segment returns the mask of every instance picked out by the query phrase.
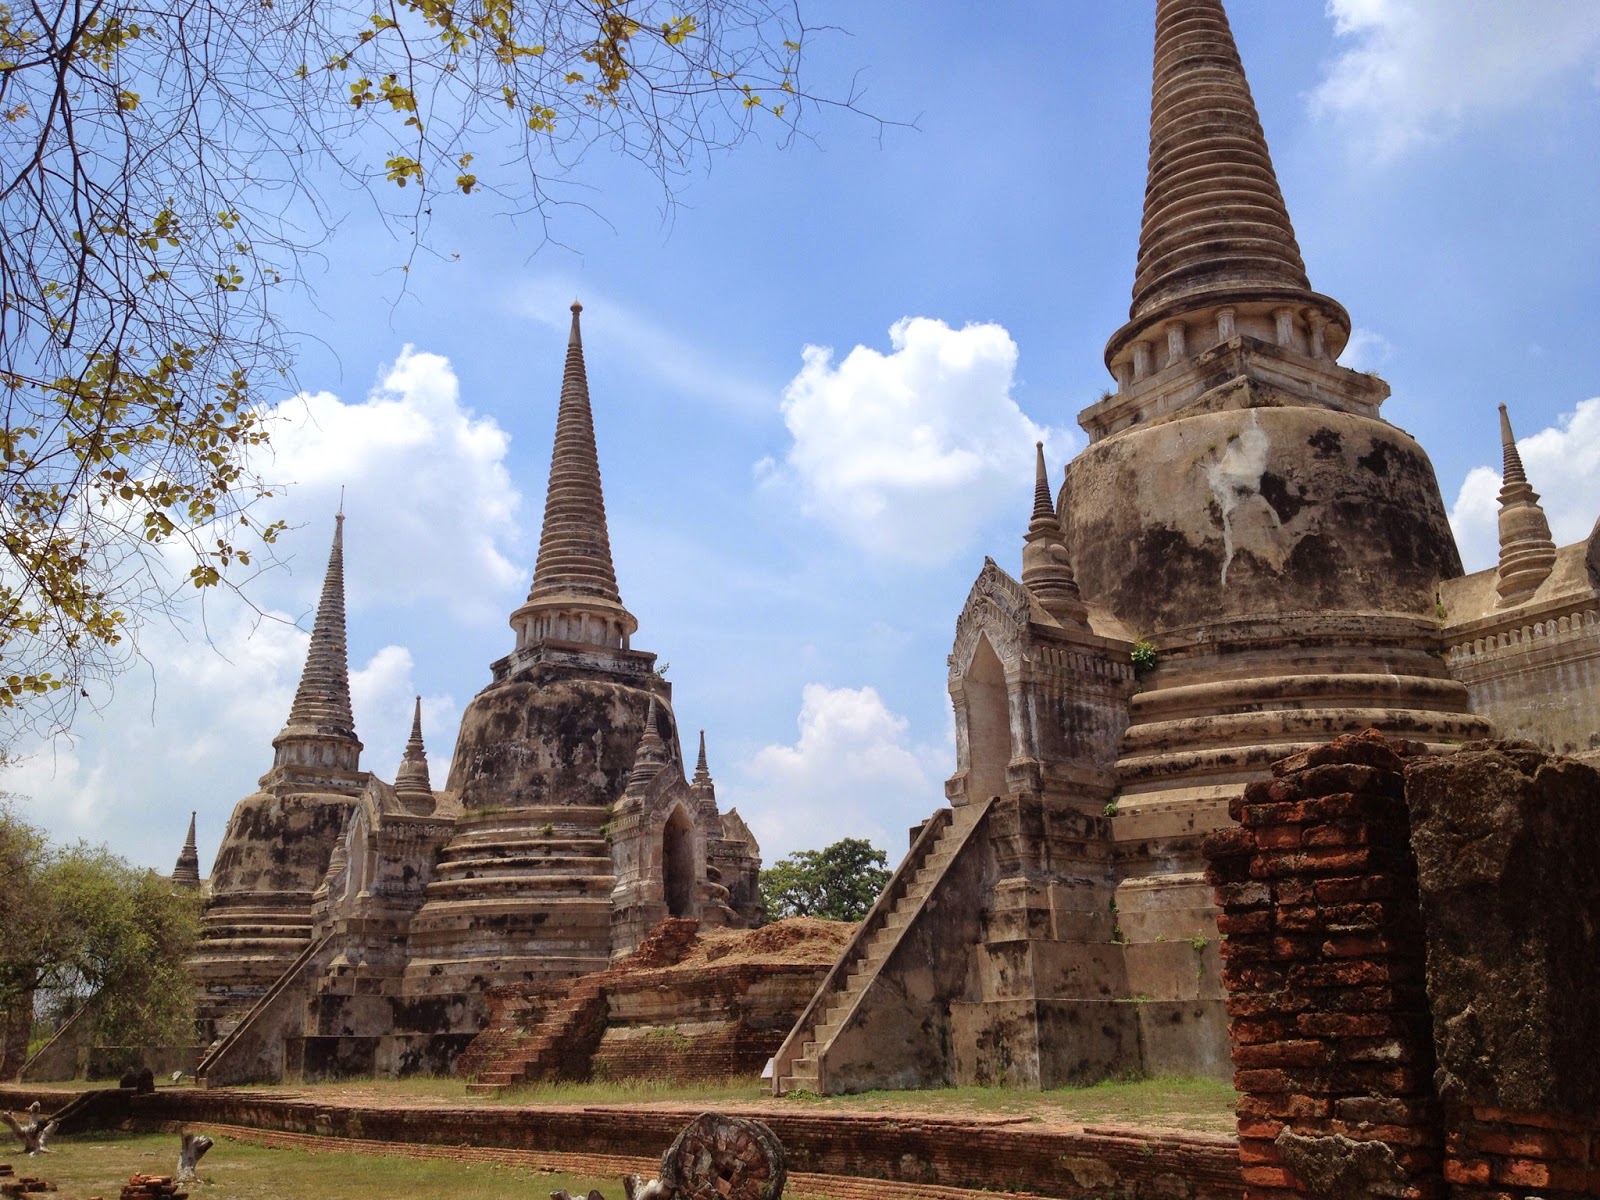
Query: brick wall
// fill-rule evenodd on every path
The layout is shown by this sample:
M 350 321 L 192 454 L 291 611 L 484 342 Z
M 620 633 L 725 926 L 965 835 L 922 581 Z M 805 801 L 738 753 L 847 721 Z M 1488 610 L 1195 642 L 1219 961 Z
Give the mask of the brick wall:
M 1241 1170 L 1249 1200 L 1383 1196 L 1423 1200 L 1569 1200 L 1600 1195 L 1600 772 L 1524 745 L 1476 743 L 1439 758 L 1370 731 L 1288 758 L 1229 807 L 1239 827 L 1212 834 L 1206 843 L 1219 917 L 1238 1103 Z
M 1372 733 L 1343 739 L 1278 763 L 1272 780 L 1252 785 L 1229 808 L 1239 827 L 1212 834 L 1205 845 L 1218 906 L 1238 1104 L 1241 1170 L 1249 1200 L 1319 1195 L 1394 1195 L 1420 1200 L 1442 1195 L 1443 1125 L 1430 1083 L 1434 1064 L 1424 980 L 1424 942 L 1404 794 L 1403 750 Z

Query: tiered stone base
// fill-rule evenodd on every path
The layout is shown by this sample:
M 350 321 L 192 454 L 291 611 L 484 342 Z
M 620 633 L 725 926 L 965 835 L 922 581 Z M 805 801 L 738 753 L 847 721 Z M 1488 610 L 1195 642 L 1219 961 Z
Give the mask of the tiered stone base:
M 547 806 L 496 812 L 490 809 L 464 813 L 427 889 L 427 899 L 410 924 L 409 959 L 401 992 L 408 1002 L 447 996 L 468 998 L 451 1017 L 448 1033 L 476 1033 L 488 1015 L 482 993 L 494 984 L 567 978 L 606 968 L 610 958 L 612 873 L 605 833 L 606 809 L 600 806 Z

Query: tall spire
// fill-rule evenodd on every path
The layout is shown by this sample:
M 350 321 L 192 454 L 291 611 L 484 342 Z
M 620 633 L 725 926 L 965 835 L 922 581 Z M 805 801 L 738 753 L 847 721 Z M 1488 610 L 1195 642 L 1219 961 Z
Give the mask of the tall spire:
M 415 701 L 412 729 L 395 776 L 395 792 L 409 807 L 415 804 L 424 804 L 431 812 L 434 802 L 426 752 L 422 736 L 420 695 Z
M 1269 317 L 1275 306 L 1287 306 L 1315 329 L 1315 340 L 1328 358 L 1335 358 L 1348 338 L 1349 317 L 1338 303 L 1312 291 L 1245 74 L 1221 0 L 1157 0 L 1147 186 L 1129 322 L 1109 342 L 1105 359 L 1114 372 L 1130 345 L 1163 324 L 1200 309 L 1229 308 L 1220 337 L 1197 339 L 1192 352 L 1232 336 L 1233 306 L 1258 304 Z M 1174 348 L 1186 348 L 1181 334 Z
M 1023 549 L 1022 582 L 1051 614 L 1059 619 L 1079 623 L 1086 619 L 1086 610 L 1071 568 L 1069 554 L 1064 544 L 1062 528 L 1051 500 L 1042 440 L 1036 443 L 1036 480 L 1034 505 Z
M 560 396 L 541 537 L 532 585 L 526 603 L 513 614 L 512 623 L 519 633 L 519 648 L 544 637 L 606 645 L 624 644 L 638 624 L 622 605 L 612 561 L 580 327 L 581 304 L 574 300 L 566 359 Z
M 174 884 L 190 887 L 198 886 L 200 882 L 199 863 L 196 839 L 196 813 L 192 811 L 185 843 L 177 859 L 171 879 Z
M 1496 573 L 1496 589 L 1501 607 L 1519 603 L 1533 595 L 1551 572 L 1556 555 L 1556 548 L 1538 495 L 1529 484 L 1515 441 L 1506 406 L 1501 403 L 1499 410 L 1504 465 L 1502 487 L 1499 494 L 1499 530 L 1500 552 Z
M 356 770 L 361 744 L 355 734 L 350 697 L 347 658 L 342 539 L 344 513 L 336 513 L 336 527 L 304 669 L 286 725 L 274 740 L 275 765 L 331 765 L 348 770 Z M 305 750 L 309 745 L 333 743 L 337 748 L 332 764 Z
M 590 595 L 620 603 L 611 555 L 580 329 L 581 304 L 574 301 L 564 375 L 561 391 L 542 532 L 530 600 L 557 593 Z

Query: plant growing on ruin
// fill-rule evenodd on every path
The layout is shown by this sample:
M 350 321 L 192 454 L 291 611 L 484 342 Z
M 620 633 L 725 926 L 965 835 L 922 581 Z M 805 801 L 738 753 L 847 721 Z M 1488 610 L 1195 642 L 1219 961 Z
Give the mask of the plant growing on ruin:
M 1130 659 L 1136 673 L 1142 675 L 1154 669 L 1158 662 L 1157 652 L 1153 644 L 1143 639 L 1135 642 L 1130 652 Z

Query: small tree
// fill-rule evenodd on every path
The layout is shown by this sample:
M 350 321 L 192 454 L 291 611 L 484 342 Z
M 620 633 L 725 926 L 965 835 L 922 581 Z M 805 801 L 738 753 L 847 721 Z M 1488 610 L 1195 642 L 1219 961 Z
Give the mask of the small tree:
M 0 1013 L 9 1013 L 7 1059 L 15 1057 L 17 1039 L 26 1045 L 28 1021 L 16 1018 L 37 1008 L 66 1016 L 91 997 L 97 997 L 90 1036 L 100 1044 L 161 1044 L 192 1036 L 192 991 L 185 964 L 198 932 L 198 895 L 176 888 L 153 871 L 138 869 L 103 848 L 81 844 L 65 849 L 51 849 L 38 831 L 0 807 Z
M 794 916 L 811 916 L 840 921 L 859 921 L 864 917 L 890 877 L 886 854 L 864 839 L 845 838 L 819 851 L 800 851 L 786 857 L 759 875 L 762 898 L 770 919 Z

